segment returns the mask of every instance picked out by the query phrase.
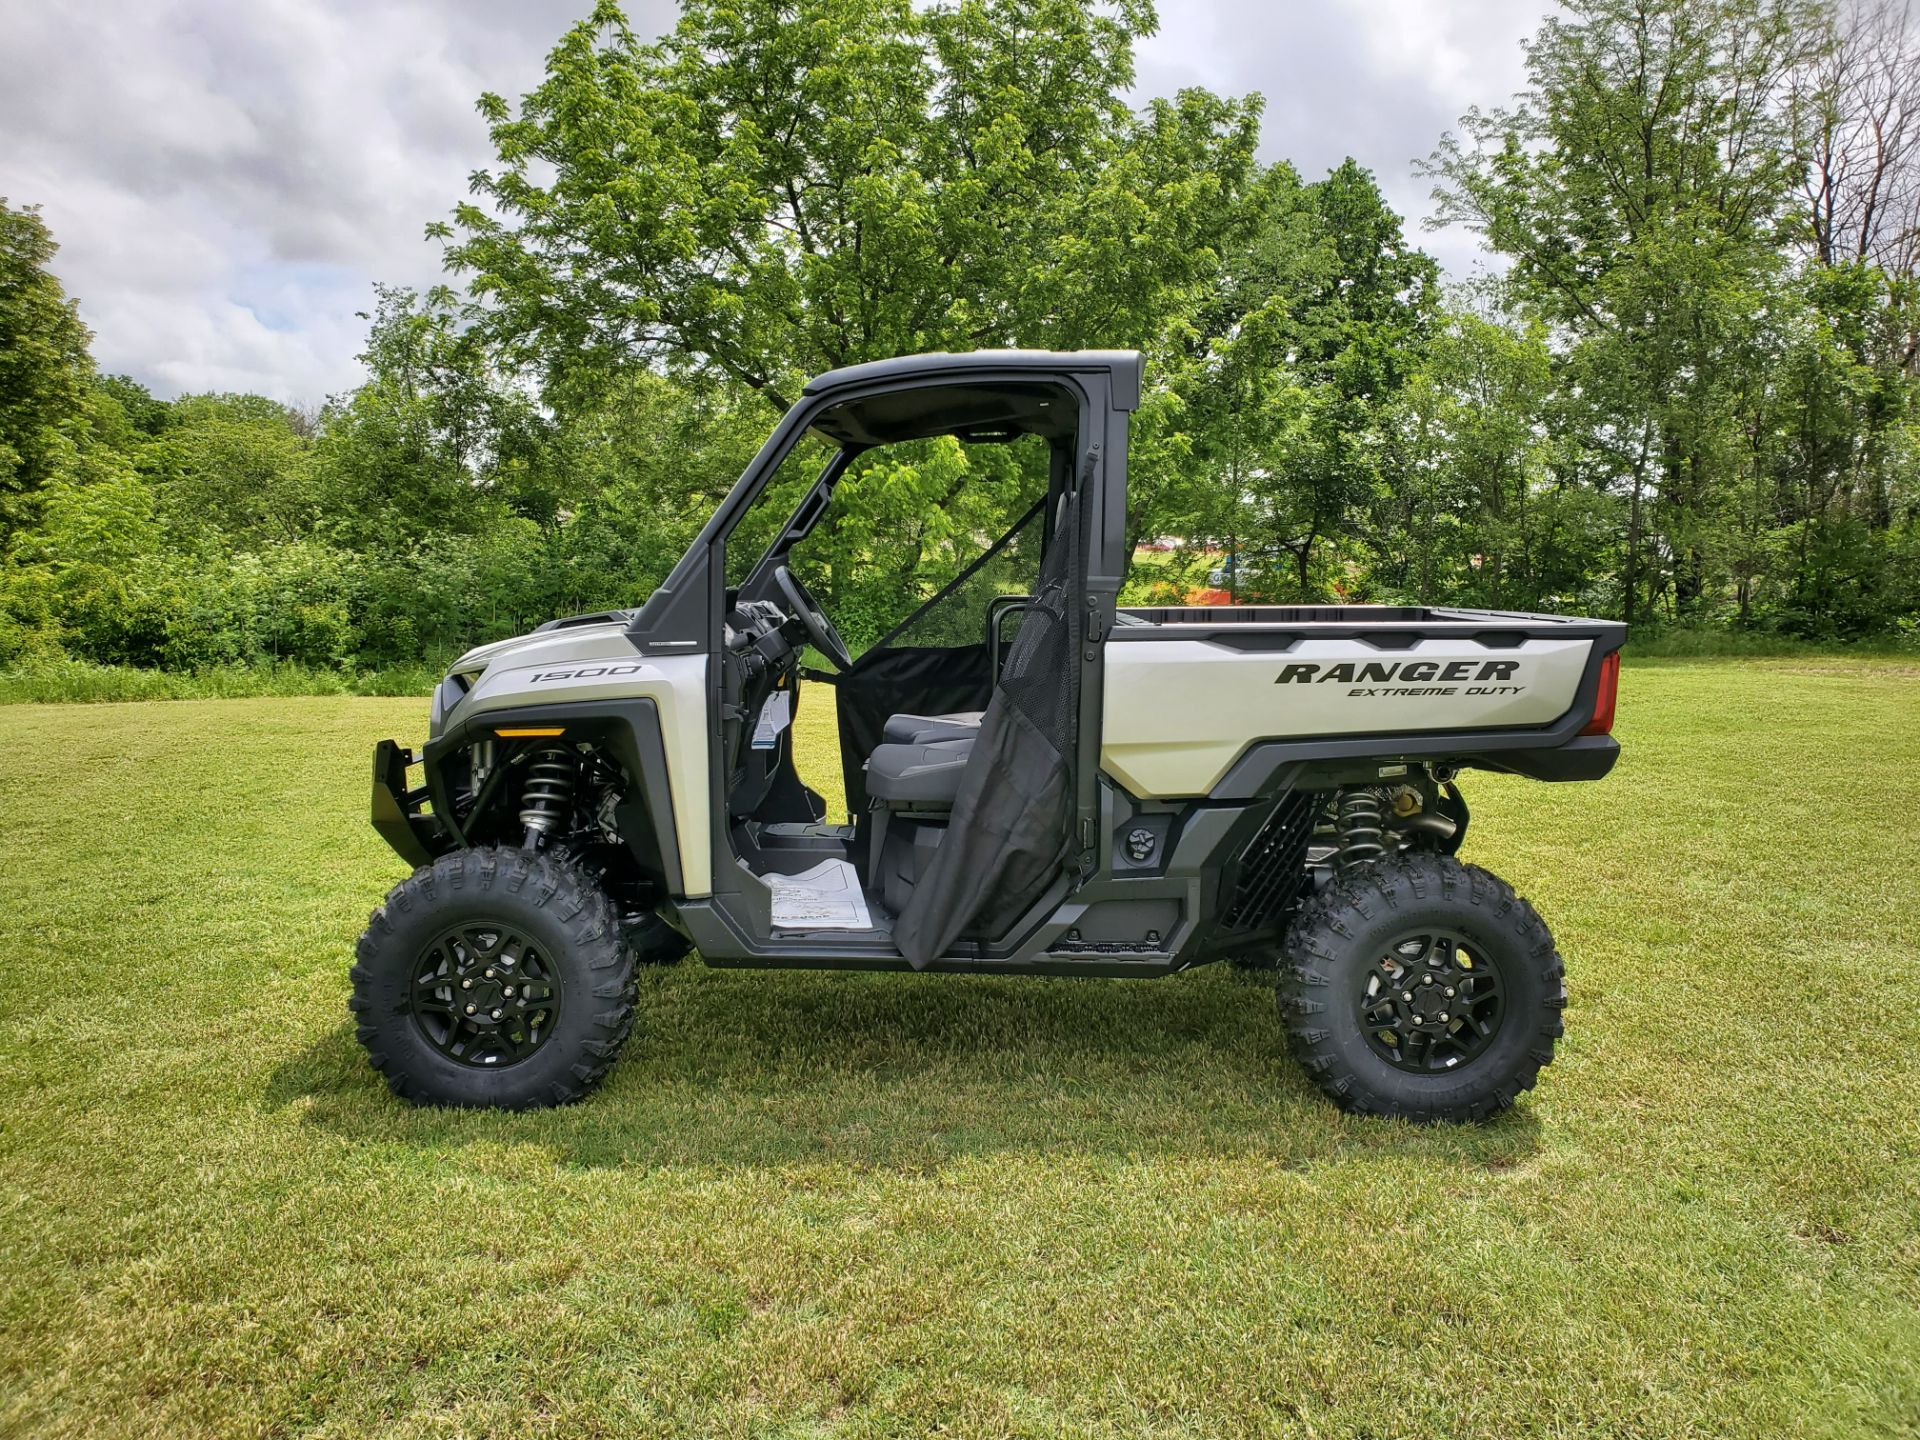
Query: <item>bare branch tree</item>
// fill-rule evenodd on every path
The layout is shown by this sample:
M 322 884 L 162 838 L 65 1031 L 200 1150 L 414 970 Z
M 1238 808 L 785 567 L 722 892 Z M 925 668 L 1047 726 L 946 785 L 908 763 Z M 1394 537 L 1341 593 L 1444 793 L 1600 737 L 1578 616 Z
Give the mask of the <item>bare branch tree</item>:
M 1796 127 L 1809 162 L 1804 183 L 1807 250 L 1823 265 L 1869 260 L 1895 276 L 1911 276 L 1920 264 L 1920 28 L 1913 23 L 1910 0 L 1845 0 L 1837 18 L 1835 41 L 1813 64 L 1795 96 Z

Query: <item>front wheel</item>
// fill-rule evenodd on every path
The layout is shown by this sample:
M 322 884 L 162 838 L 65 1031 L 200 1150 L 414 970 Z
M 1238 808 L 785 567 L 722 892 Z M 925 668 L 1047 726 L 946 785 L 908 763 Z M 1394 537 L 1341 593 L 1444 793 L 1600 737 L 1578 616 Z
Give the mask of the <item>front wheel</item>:
M 612 905 L 588 876 L 556 857 L 503 848 L 457 850 L 415 873 L 389 893 L 358 942 L 349 1004 L 371 1063 L 399 1097 L 421 1105 L 518 1109 L 569 1103 L 593 1089 L 611 1066 L 631 1027 L 635 1002 L 634 955 L 623 942 Z
M 1345 1110 L 1425 1121 L 1481 1121 L 1511 1105 L 1552 1059 L 1566 1001 L 1562 962 L 1547 927 L 1530 905 L 1494 874 L 1448 857 L 1409 853 L 1348 873 L 1304 908 L 1288 937 L 1278 989 L 1292 1049 L 1316 1084 Z

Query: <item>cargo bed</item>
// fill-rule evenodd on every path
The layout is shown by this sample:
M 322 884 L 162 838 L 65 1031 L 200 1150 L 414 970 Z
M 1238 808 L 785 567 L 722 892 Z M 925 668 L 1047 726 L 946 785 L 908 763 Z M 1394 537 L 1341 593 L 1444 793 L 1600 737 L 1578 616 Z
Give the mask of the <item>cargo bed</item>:
M 1280 764 L 1367 756 L 1387 761 L 1434 760 L 1514 771 L 1544 779 L 1596 779 L 1610 769 L 1619 747 L 1604 734 L 1584 735 L 1616 667 L 1626 628 L 1615 622 L 1513 612 L 1413 606 L 1128 607 L 1107 638 L 1101 764 L 1106 773 L 1138 797 L 1228 797 L 1256 791 Z

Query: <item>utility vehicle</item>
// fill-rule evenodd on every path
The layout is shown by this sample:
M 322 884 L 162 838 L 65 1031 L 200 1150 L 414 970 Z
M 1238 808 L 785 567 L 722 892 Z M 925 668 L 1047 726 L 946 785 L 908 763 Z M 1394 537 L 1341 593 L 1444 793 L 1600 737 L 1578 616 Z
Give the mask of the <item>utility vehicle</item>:
M 467 653 L 439 683 L 419 750 L 383 740 L 373 753 L 373 825 L 414 870 L 372 915 L 351 973 L 359 1037 L 396 1094 L 421 1104 L 523 1107 L 574 1101 L 603 1078 L 633 1023 L 636 966 L 695 950 L 708 965 L 1152 977 L 1223 959 L 1273 971 L 1292 1048 L 1318 1086 L 1347 1109 L 1424 1119 L 1479 1120 L 1508 1105 L 1551 1059 L 1565 998 L 1560 956 L 1535 911 L 1494 875 L 1456 858 L 1470 820 L 1457 777 L 1476 767 L 1549 781 L 1597 780 L 1616 763 L 1612 725 L 1623 626 L 1601 620 L 1413 606 L 1118 607 L 1126 555 L 1128 425 L 1143 383 L 1138 353 L 1004 351 L 907 357 L 843 368 L 813 379 L 668 576 L 637 609 L 573 617 Z M 855 658 L 807 581 L 808 536 L 835 522 L 836 493 L 872 452 L 935 437 L 1023 454 L 1031 504 L 949 584 Z M 810 681 L 831 684 L 851 823 L 837 823 L 794 770 L 790 717 Z M 793 482 L 791 459 L 825 457 Z

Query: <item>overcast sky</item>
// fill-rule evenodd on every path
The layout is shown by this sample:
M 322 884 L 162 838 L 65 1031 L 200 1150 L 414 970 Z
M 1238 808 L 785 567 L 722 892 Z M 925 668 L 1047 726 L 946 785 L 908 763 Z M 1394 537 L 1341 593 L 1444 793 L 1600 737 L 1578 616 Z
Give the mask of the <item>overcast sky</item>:
M 12 204 L 39 203 L 62 249 L 55 266 L 95 334 L 94 355 L 104 370 L 129 373 L 161 393 L 246 389 L 309 405 L 354 385 L 374 280 L 423 285 L 439 277 L 438 249 L 422 239 L 423 227 L 465 196 L 467 176 L 491 157 L 473 102 L 484 89 L 515 97 L 537 83 L 546 51 L 589 0 L 0 0 L 0 194 Z M 1349 153 L 1374 170 L 1395 207 L 1417 218 L 1427 211 L 1426 189 L 1411 169 L 1468 105 L 1503 102 L 1521 79 L 1520 40 L 1535 31 L 1548 0 L 1160 0 L 1161 31 L 1138 52 L 1141 96 L 1198 84 L 1231 95 L 1257 90 L 1267 97 L 1262 158 L 1291 158 L 1310 179 Z M 1454 275 L 1469 274 L 1477 255 L 1472 235 L 1450 230 L 1421 237 Z M 628 0 L 635 28 L 662 29 L 676 8 L 670 0 Z

